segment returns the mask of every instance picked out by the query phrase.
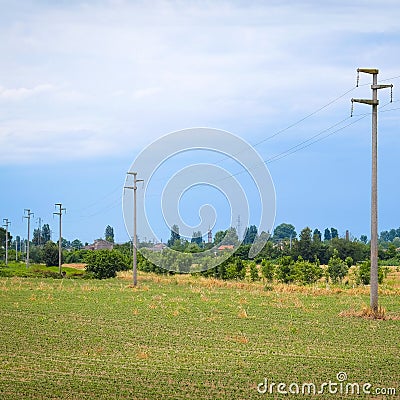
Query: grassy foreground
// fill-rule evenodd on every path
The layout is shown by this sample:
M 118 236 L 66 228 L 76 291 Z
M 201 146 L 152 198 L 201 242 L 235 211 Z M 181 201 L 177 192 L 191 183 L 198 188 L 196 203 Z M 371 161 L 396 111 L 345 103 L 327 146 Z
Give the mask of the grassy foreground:
M 233 283 L 188 276 L 165 277 L 148 274 L 139 274 L 139 288 L 132 288 L 124 277 L 103 281 L 65 280 L 28 278 L 0 278 L 0 399 L 110 399 L 115 398 L 138 399 L 249 399 L 280 398 L 275 389 L 274 394 L 259 394 L 256 386 L 266 378 L 271 382 L 298 383 L 313 382 L 318 388 L 324 382 L 338 382 L 337 373 L 347 373 L 347 382 L 372 383 L 372 392 L 377 388 L 396 388 L 397 394 L 392 396 L 321 394 L 315 398 L 399 398 L 400 320 L 371 320 L 339 316 L 342 311 L 359 310 L 368 302 L 368 289 L 331 289 L 303 288 L 280 285 L 267 292 L 261 283 Z M 400 314 L 400 289 L 393 287 L 383 290 L 380 299 L 389 314 Z M 312 397 L 299 394 L 300 399 Z

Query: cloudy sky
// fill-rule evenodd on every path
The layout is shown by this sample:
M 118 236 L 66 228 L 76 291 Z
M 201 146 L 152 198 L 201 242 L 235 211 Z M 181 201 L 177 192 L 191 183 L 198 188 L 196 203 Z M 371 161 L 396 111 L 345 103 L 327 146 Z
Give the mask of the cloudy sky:
M 354 236 L 369 235 L 370 141 L 370 106 L 356 104 L 353 118 L 348 120 L 352 98 L 370 98 L 371 75 L 360 75 L 360 88 L 355 88 L 357 67 L 379 68 L 381 83 L 394 83 L 392 104 L 389 90 L 380 90 L 379 142 L 380 150 L 380 230 L 400 226 L 398 200 L 400 195 L 398 157 L 400 146 L 400 6 L 397 0 L 369 1 L 89 1 L 0 1 L 0 179 L 1 185 L 0 218 L 11 219 L 11 234 L 26 237 L 26 223 L 22 218 L 24 207 L 35 212 L 35 227 L 39 217 L 53 228 L 55 239 L 57 235 L 57 220 L 53 219 L 54 203 L 61 202 L 68 209 L 64 221 L 64 236 L 71 241 L 76 238 L 90 242 L 103 235 L 106 224 L 114 226 L 117 241 L 127 240 L 121 209 L 121 195 L 126 172 L 140 151 L 168 132 L 196 126 L 214 127 L 232 132 L 253 145 L 267 163 L 276 189 L 276 223 L 293 223 L 299 231 L 307 225 L 313 228 L 337 227 L 342 235 L 347 228 Z M 319 141 L 307 147 L 293 147 L 315 136 Z

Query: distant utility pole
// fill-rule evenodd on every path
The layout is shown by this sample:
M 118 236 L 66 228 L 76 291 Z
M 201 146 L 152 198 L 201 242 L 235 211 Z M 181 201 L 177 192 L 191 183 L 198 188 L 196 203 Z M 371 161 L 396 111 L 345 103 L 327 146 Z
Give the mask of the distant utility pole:
M 39 217 L 38 222 L 39 227 L 38 230 L 38 244 L 40 247 L 41 243 L 41 220 L 42 222 L 41 217 Z
M 126 174 L 130 175 L 134 175 L 133 176 L 134 181 L 133 186 L 126 186 L 123 188 L 129 189 L 133 189 L 134 195 L 134 201 L 133 224 L 133 236 L 132 240 L 133 246 L 133 284 L 136 288 L 137 284 L 137 231 L 136 210 L 137 206 L 136 205 L 136 197 L 137 183 L 139 182 L 143 182 L 143 180 L 138 180 L 137 177 L 137 172 L 129 172 Z
M 393 84 L 381 85 L 376 84 L 379 71 L 378 69 L 359 68 L 357 71 L 357 85 L 358 87 L 359 75 L 360 72 L 365 73 L 372 74 L 373 80 L 371 87 L 372 91 L 372 99 L 351 99 L 352 103 L 354 102 L 367 104 L 372 106 L 372 169 L 371 192 L 371 252 L 370 259 L 371 263 L 370 270 L 370 306 L 374 312 L 378 312 L 378 198 L 377 175 L 377 114 L 379 102 L 378 97 L 378 89 L 389 88 L 393 88 Z M 392 100 L 392 92 L 391 94 L 391 102 Z
M 17 241 L 15 238 L 15 245 L 16 259 L 14 260 L 18 261 L 18 252 Z
M 59 274 L 62 275 L 62 266 L 61 268 L 62 262 L 62 215 L 63 211 L 66 212 L 66 208 L 62 208 L 62 204 L 60 203 L 56 203 L 55 206 L 56 208 L 59 207 L 59 211 L 57 212 L 53 212 L 54 215 L 58 215 L 59 217 Z
M 5 219 L 3 219 L 4 224 L 2 225 L 6 228 L 5 245 L 6 252 L 5 259 L 5 263 L 7 267 L 8 265 L 8 227 L 11 223 L 7 218 Z
M 27 242 L 26 261 L 26 268 L 29 268 L 29 262 L 30 238 L 30 221 L 31 215 L 34 215 L 34 213 L 32 213 L 30 209 L 25 209 L 24 212 L 25 213 L 26 211 L 27 215 L 23 217 L 27 219 L 27 222 L 28 236 Z
M 244 238 L 242 237 L 241 236 L 241 224 L 240 215 L 238 215 L 237 220 L 237 233 L 239 241 L 239 242 Z

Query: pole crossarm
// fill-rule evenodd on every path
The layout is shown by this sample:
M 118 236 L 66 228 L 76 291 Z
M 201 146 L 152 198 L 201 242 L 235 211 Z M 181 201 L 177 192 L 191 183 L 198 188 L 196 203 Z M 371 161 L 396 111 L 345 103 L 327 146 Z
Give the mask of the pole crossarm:
M 379 69 L 363 68 L 359 68 L 358 67 L 357 72 L 361 72 L 371 74 L 377 74 L 379 73 Z
M 371 105 L 379 105 L 379 100 L 363 99 L 356 99 L 352 98 L 351 101 L 352 103 L 356 102 L 357 103 L 361 103 Z
M 379 84 L 375 85 L 371 85 L 371 89 L 378 89 L 393 88 L 393 84 Z

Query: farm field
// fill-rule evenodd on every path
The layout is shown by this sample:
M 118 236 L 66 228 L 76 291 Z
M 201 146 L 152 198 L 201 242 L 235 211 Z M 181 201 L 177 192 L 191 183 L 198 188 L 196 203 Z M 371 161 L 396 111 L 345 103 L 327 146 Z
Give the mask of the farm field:
M 343 311 L 360 310 L 368 301 L 368 288 L 343 289 L 276 285 L 266 291 L 263 283 L 226 282 L 190 276 L 161 276 L 139 273 L 139 288 L 130 287 L 129 274 L 125 273 L 116 278 L 102 281 L 89 280 L 0 277 L 1 330 L 0 351 L 0 399 L 248 399 L 279 398 L 278 392 L 261 394 L 257 390 L 257 385 L 264 381 L 287 384 L 313 382 L 319 388 L 323 382 L 338 382 L 337 373 L 347 373 L 347 382 L 370 383 L 373 391 L 377 388 L 396 388 L 397 394 L 388 396 L 317 393 L 316 398 L 400 398 L 400 320 L 372 320 L 338 315 Z M 380 300 L 388 315 L 400 315 L 399 273 L 392 272 L 381 290 Z M 299 394 L 300 399 L 312 397 Z

